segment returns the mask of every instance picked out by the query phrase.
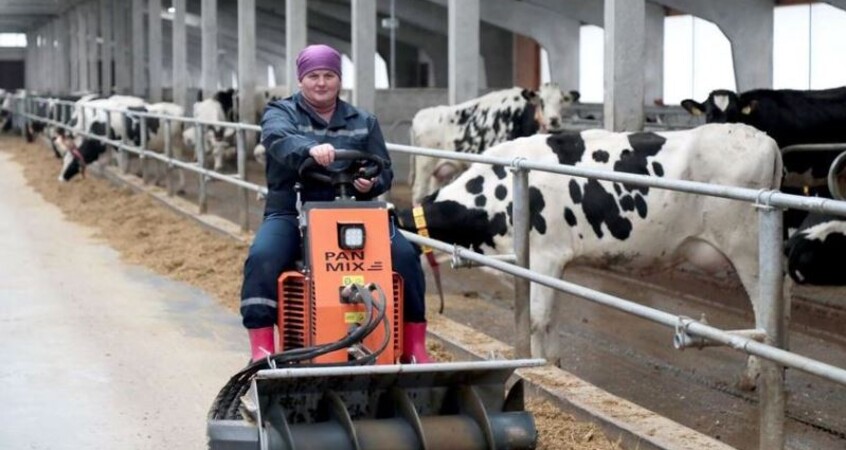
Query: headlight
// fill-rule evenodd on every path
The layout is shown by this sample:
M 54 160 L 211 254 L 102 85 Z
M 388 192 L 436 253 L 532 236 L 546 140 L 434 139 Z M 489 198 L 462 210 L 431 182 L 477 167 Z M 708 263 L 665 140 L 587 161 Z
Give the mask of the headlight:
M 351 250 L 358 250 L 364 248 L 365 238 L 364 224 L 338 224 L 338 233 L 339 245 L 342 249 Z

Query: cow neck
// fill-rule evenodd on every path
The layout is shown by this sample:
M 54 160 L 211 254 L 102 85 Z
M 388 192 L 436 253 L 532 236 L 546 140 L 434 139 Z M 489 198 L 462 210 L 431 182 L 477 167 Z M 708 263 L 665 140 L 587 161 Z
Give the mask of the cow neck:
M 322 107 L 313 103 L 309 101 L 307 97 L 303 96 L 303 99 L 306 105 L 310 108 L 327 123 L 327 124 L 331 122 L 331 119 L 334 113 L 337 108 L 337 102 L 333 102 L 326 106 Z

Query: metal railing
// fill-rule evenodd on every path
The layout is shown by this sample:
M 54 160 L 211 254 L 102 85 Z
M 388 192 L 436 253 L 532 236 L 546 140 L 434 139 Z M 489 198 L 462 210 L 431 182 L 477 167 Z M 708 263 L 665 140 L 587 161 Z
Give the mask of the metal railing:
M 120 170 L 125 174 L 129 169 L 127 154 L 136 154 L 141 162 L 142 178 L 146 182 L 148 178 L 146 159 L 158 160 L 166 165 L 167 192 L 169 196 L 175 195 L 172 176 L 172 171 L 174 167 L 194 173 L 198 175 L 198 214 L 206 214 L 208 207 L 207 185 L 210 178 L 238 186 L 242 192 L 240 205 L 239 220 L 242 231 L 249 230 L 249 192 L 267 195 L 267 188 L 247 181 L 246 165 L 247 159 L 246 132 L 260 133 L 261 129 L 256 125 L 230 122 L 204 121 L 189 117 L 183 117 L 99 106 L 76 105 L 75 102 L 34 98 L 28 98 L 24 103 L 26 109 L 21 114 L 29 120 L 38 120 L 52 126 L 60 127 L 87 138 L 94 139 L 119 150 L 118 159 Z M 205 133 L 208 127 L 230 128 L 235 130 L 235 143 L 237 158 L 237 174 L 224 174 L 205 168 Z M 196 163 L 183 161 L 173 157 L 173 143 L 170 139 L 173 121 L 193 125 L 195 132 L 195 146 Z M 124 134 L 121 141 L 110 139 L 112 113 L 140 119 L 140 141 L 138 146 L 131 145 Z M 79 109 L 79 126 L 75 128 L 62 121 L 69 117 L 55 118 L 47 118 L 31 114 L 31 104 L 36 105 L 50 103 Z M 164 136 L 164 145 L 163 154 L 146 148 L 146 139 L 147 119 L 157 119 L 163 122 Z M 105 136 L 87 132 L 85 110 L 93 110 L 105 111 L 109 120 L 106 120 Z M 55 112 L 69 111 L 69 108 L 52 108 Z
M 815 212 L 846 216 L 846 202 L 829 199 L 784 194 L 777 190 L 753 189 L 683 180 L 668 179 L 565 165 L 532 162 L 523 157 L 503 158 L 427 149 L 389 143 L 388 149 L 395 152 L 508 167 L 513 171 L 514 212 L 513 216 L 515 265 L 458 247 L 404 232 L 411 241 L 453 254 L 453 258 L 464 258 L 515 275 L 515 320 L 517 331 L 515 350 L 517 358 L 530 354 L 529 338 L 531 327 L 529 307 L 530 281 L 629 313 L 675 329 L 674 343 L 678 347 L 700 339 L 710 340 L 764 359 L 761 364 L 760 448 L 784 448 L 784 414 L 786 403 L 783 366 L 791 367 L 846 386 L 846 370 L 780 349 L 786 345 L 788 311 L 783 297 L 782 208 L 792 208 Z M 683 316 L 674 315 L 529 270 L 529 235 L 530 227 L 528 174 L 531 170 L 617 182 L 626 184 L 729 199 L 752 203 L 759 211 L 759 297 L 750 301 L 757 303 L 756 330 L 721 330 Z M 770 344 L 760 343 L 749 337 L 762 331 Z
M 675 345 L 682 346 L 695 341 L 719 343 L 768 361 L 762 364 L 761 420 L 760 435 L 761 448 L 781 448 L 784 444 L 784 416 L 785 402 L 783 365 L 846 385 L 846 370 L 781 349 L 786 341 L 787 313 L 782 293 L 782 208 L 792 208 L 846 217 L 846 201 L 790 195 L 776 190 L 742 188 L 683 180 L 674 180 L 564 165 L 538 163 L 519 157 L 511 159 L 427 149 L 388 143 L 388 149 L 393 152 L 510 167 L 514 174 L 513 187 L 514 265 L 500 258 L 482 255 L 460 247 L 402 231 L 410 240 L 452 254 L 455 259 L 464 259 L 515 275 L 515 290 L 516 356 L 525 358 L 530 352 L 529 336 L 530 330 L 529 299 L 531 282 L 569 293 L 675 329 Z M 529 192 L 528 175 L 531 170 L 602 180 L 748 202 L 759 208 L 759 300 L 761 316 L 756 316 L 756 330 L 722 330 L 683 316 L 675 315 L 529 270 Z M 172 158 L 172 143 L 166 141 L 164 155 L 129 144 L 75 129 L 76 133 L 111 145 L 122 151 L 165 162 L 169 168 L 176 167 L 199 174 L 202 192 L 207 178 L 214 178 L 240 187 L 246 197 L 248 191 L 266 193 L 266 188 L 245 181 L 246 150 L 245 132 L 261 130 L 258 126 L 238 123 L 201 121 L 195 119 L 98 107 L 109 112 L 139 117 L 143 125 L 148 117 L 161 119 L 169 129 L 171 121 L 194 124 L 197 134 L 197 163 L 188 163 Z M 238 154 L 238 175 L 225 175 L 204 168 L 203 133 L 207 126 L 235 128 Z M 54 119 L 35 116 L 28 106 L 35 99 L 28 99 L 23 105 L 13 109 L 27 120 L 36 120 L 69 129 L 68 125 Z M 760 343 L 752 338 L 762 330 L 770 343 Z M 199 213 L 205 213 L 205 197 L 200 195 Z M 246 201 L 242 210 L 242 227 L 246 226 Z
M 662 131 L 688 129 L 704 124 L 704 120 L 700 117 L 694 117 L 682 107 L 674 105 L 666 106 L 645 105 L 644 110 L 644 131 Z M 600 103 L 576 103 L 564 108 L 562 114 L 565 129 L 574 130 L 582 130 L 594 128 L 603 128 L 604 105 Z

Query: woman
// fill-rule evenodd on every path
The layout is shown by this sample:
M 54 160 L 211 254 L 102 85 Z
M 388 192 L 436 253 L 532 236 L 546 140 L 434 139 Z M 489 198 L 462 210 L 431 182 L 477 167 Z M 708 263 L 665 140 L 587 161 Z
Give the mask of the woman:
M 269 104 L 262 118 L 262 144 L 268 149 L 266 167 L 268 193 L 263 222 L 258 231 L 245 263 L 240 307 L 244 326 L 248 329 L 253 362 L 275 352 L 274 327 L 277 319 L 278 277 L 283 271 L 292 269 L 301 252 L 301 241 L 297 219 L 295 183 L 300 182 L 302 186 L 300 193 L 302 201 L 332 201 L 335 195 L 332 187 L 299 178 L 298 168 L 309 155 L 323 167 L 333 165 L 336 148 L 365 151 L 389 160 L 383 136 L 375 116 L 340 100 L 341 80 L 341 55 L 334 49 L 325 45 L 311 45 L 302 50 L 297 59 L 297 73 L 300 91 L 292 96 Z M 425 346 L 425 283 L 418 255 L 412 246 L 392 225 L 391 254 L 395 269 L 404 279 L 404 336 L 402 362 L 430 363 Z M 356 178 L 353 183 L 358 200 L 372 199 L 390 189 L 393 174 L 389 167 L 377 178 Z

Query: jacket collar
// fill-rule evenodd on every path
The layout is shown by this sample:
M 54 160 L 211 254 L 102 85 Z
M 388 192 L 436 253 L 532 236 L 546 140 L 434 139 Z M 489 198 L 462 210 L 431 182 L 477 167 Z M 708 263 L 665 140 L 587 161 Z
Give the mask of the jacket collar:
M 312 121 L 318 124 L 325 125 L 330 129 L 346 128 L 346 120 L 358 115 L 358 111 L 350 104 L 340 99 L 337 100 L 336 108 L 328 125 L 325 120 L 310 107 L 308 105 L 301 92 L 297 92 L 293 97 L 298 107 L 309 116 Z

